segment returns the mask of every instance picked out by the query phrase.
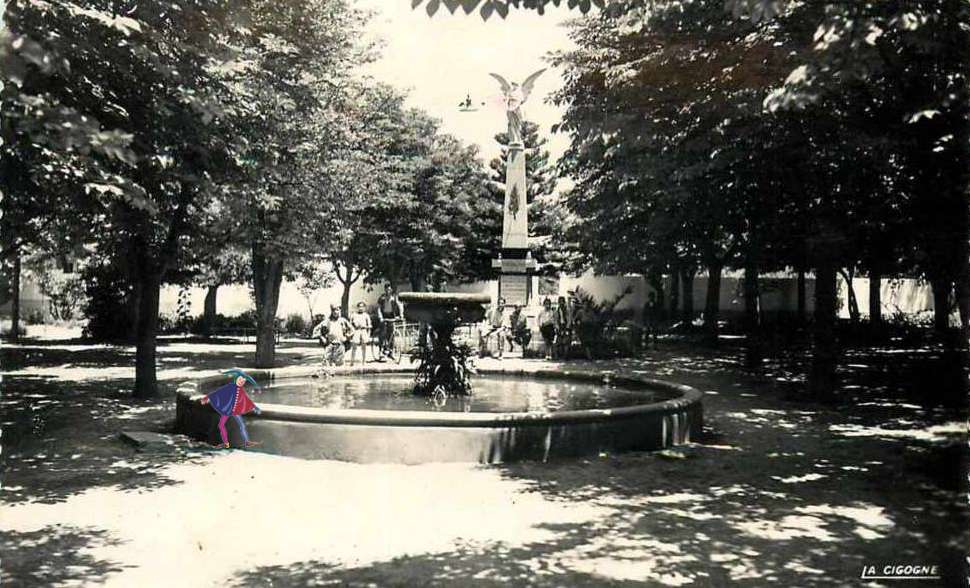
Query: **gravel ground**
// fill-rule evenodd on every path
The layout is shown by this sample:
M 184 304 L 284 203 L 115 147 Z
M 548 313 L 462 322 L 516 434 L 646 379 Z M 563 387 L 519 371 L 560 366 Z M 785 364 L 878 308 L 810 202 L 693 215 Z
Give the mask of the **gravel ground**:
M 181 439 L 165 454 L 138 453 L 116 439 L 120 430 L 168 431 L 175 412 L 171 396 L 178 381 L 251 361 L 252 344 L 215 344 L 173 340 L 160 348 L 160 372 L 166 397 L 158 403 L 131 400 L 133 349 L 53 339 L 3 346 L 3 480 L 0 551 L 3 586 L 114 585 L 118 586 L 501 585 L 834 586 L 881 585 L 859 579 L 865 565 L 916 564 L 939 565 L 940 585 L 964 585 L 970 532 L 964 482 L 966 422 L 961 412 L 940 407 L 917 373 L 933 373 L 933 354 L 924 350 L 868 350 L 849 353 L 845 373 L 847 394 L 837 406 L 797 401 L 799 353 L 771 362 L 762 374 L 741 373 L 734 347 L 713 351 L 672 344 L 638 359 L 576 363 L 603 370 L 635 372 L 691 384 L 705 392 L 706 441 L 666 453 L 602 455 L 594 459 L 490 466 L 469 464 L 383 465 L 301 460 L 249 451 L 216 452 Z M 320 350 L 303 342 L 285 341 L 279 354 L 284 365 L 314 362 Z

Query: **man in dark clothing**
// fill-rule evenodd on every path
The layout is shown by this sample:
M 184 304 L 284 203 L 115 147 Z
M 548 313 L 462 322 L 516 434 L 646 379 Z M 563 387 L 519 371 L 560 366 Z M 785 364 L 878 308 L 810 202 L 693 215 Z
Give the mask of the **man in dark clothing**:
M 652 341 L 655 347 L 663 318 L 663 313 L 659 303 L 655 292 L 650 292 L 648 296 L 648 300 L 643 309 L 643 320 L 645 340 L 645 348 L 649 348 Z
M 377 307 L 377 316 L 380 327 L 379 336 L 382 355 L 389 357 L 393 357 L 394 334 L 394 324 L 400 320 L 403 316 L 403 309 L 395 291 L 391 284 L 385 284 L 384 294 L 379 297 Z

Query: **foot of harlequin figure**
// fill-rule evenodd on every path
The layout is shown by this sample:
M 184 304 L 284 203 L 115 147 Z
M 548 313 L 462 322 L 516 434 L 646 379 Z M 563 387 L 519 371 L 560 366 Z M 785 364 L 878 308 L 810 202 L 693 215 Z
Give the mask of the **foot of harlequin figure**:
M 220 449 L 229 449 L 231 444 L 227 443 L 217 443 L 212 445 L 213 448 Z
M 245 444 L 246 447 L 256 447 L 262 444 L 260 443 L 262 442 L 252 441 L 247 441 Z

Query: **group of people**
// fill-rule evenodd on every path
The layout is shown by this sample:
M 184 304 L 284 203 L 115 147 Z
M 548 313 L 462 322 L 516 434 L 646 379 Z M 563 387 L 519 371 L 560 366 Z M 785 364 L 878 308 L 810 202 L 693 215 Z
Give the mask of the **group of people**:
M 371 316 L 365 303 L 359 302 L 349 317 L 344 316 L 339 306 L 332 307 L 329 316 L 320 321 L 313 329 L 312 336 L 325 347 L 324 362 L 329 365 L 342 365 L 349 352 L 349 363 L 354 366 L 360 349 L 360 362 L 367 362 L 370 347 L 372 361 L 382 361 L 394 358 L 395 340 L 395 325 L 404 321 L 403 307 L 393 286 L 388 283 L 377 302 L 375 315 Z M 549 359 L 565 359 L 574 342 L 578 342 L 585 354 L 590 357 L 593 337 L 587 332 L 593 323 L 590 310 L 578 301 L 560 295 L 554 305 L 551 298 L 544 298 L 537 322 L 543 345 L 543 356 Z M 522 306 L 508 306 L 506 300 L 500 297 L 487 316 L 484 327 L 480 330 L 479 348 L 480 354 L 502 358 L 506 350 L 513 351 L 516 345 L 523 349 L 529 346 L 531 334 Z M 644 323 L 648 345 L 651 338 L 656 339 L 658 304 L 652 292 L 644 311 Z M 376 335 L 376 350 L 371 344 Z
M 506 344 L 512 350 L 516 342 L 523 348 L 528 345 L 528 329 L 525 317 L 520 306 L 515 306 L 506 318 L 507 305 L 505 298 L 499 298 L 498 302 L 489 314 L 487 328 L 483 333 L 480 343 L 482 354 L 491 353 L 497 358 L 503 358 Z M 555 307 L 549 298 L 544 299 L 538 318 L 539 330 L 543 340 L 544 356 L 549 359 L 556 359 L 565 356 L 573 340 L 574 328 L 576 321 L 576 314 L 564 296 L 560 296 Z
M 339 306 L 333 306 L 329 315 L 313 327 L 311 335 L 325 347 L 324 364 L 336 366 L 343 364 L 349 350 L 349 364 L 354 366 L 358 348 L 361 363 L 367 362 L 367 352 L 373 337 L 375 323 L 377 328 L 378 350 L 372 350 L 372 360 L 379 361 L 392 357 L 394 345 L 394 324 L 403 320 L 403 308 L 392 285 L 386 285 L 385 290 L 377 302 L 376 324 L 363 302 L 358 303 L 354 311 L 349 318 L 344 316 Z

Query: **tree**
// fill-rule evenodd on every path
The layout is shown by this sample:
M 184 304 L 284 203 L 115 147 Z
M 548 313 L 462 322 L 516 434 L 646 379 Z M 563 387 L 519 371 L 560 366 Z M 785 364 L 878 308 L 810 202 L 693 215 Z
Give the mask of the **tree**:
M 765 228 L 754 213 L 772 206 L 772 182 L 763 163 L 770 153 L 763 145 L 767 128 L 760 103 L 773 83 L 783 80 L 790 57 L 782 35 L 775 29 L 742 21 L 724 22 L 721 2 L 655 2 L 647 12 L 634 2 L 612 4 L 609 10 L 575 24 L 573 35 L 580 49 L 556 55 L 553 62 L 566 68 L 566 85 L 554 98 L 568 107 L 561 128 L 570 134 L 573 142 L 560 165 L 577 183 L 567 202 L 578 221 L 572 224 L 575 237 L 601 270 L 640 272 L 662 296 L 663 274 L 692 276 L 699 264 L 707 267 L 709 275 L 705 322 L 710 332 L 716 331 L 721 269 L 738 262 L 747 268 L 749 331 L 757 332 L 757 274 L 763 262 L 763 246 L 756 238 Z
M 370 274 L 371 280 L 384 279 L 395 284 L 406 278 L 414 291 L 425 291 L 429 284 L 439 288 L 445 281 L 462 277 L 462 250 L 467 242 L 475 242 L 475 224 L 488 204 L 485 172 L 475 147 L 465 145 L 452 136 L 439 132 L 439 122 L 420 111 L 406 110 L 396 131 L 392 131 L 387 163 L 390 177 L 399 179 L 379 205 L 369 208 L 368 216 L 370 229 L 364 232 L 374 243 Z
M 69 64 L 22 30 L 37 26 L 38 16 L 18 3 L 12 5 L 6 17 L 11 27 L 0 30 L 0 105 L 4 122 L 0 131 L 0 174 L 4 179 L 0 203 L 0 257 L 11 273 L 12 322 L 11 337 L 16 338 L 19 333 L 19 294 L 22 259 L 32 253 L 45 252 L 57 254 L 75 249 L 95 218 L 84 201 L 74 196 L 86 183 L 99 179 L 103 174 L 97 164 L 97 157 L 131 161 L 130 137 L 117 131 L 103 129 L 99 122 L 50 91 L 50 76 L 68 71 Z M 70 211 L 70 214 L 52 214 L 52 211 Z
M 11 30 L 44 50 L 56 68 L 32 62 L 23 74 L 20 101 L 43 105 L 42 120 L 62 112 L 80 116 L 91 145 L 103 136 L 115 146 L 95 152 L 98 165 L 83 167 L 87 200 L 103 219 L 96 238 L 118 242 L 130 262 L 138 301 L 135 396 L 152 398 L 158 394 L 155 364 L 159 290 L 181 247 L 190 246 L 195 214 L 204 209 L 211 196 L 212 176 L 218 169 L 228 141 L 212 124 L 220 111 L 212 98 L 220 83 L 210 67 L 226 53 L 221 41 L 231 27 L 224 2 L 176 2 L 172 10 L 160 11 L 149 5 L 130 5 L 126 2 L 109 3 L 102 9 L 84 8 L 68 3 L 18 3 L 11 6 Z M 85 156 L 86 143 L 51 145 L 52 157 L 73 157 L 76 151 Z M 29 157 L 21 157 L 16 164 L 35 172 Z M 29 128 L 22 135 L 33 136 Z
M 321 251 L 329 250 L 339 228 L 334 215 L 340 194 L 332 189 L 342 182 L 331 164 L 345 134 L 348 91 L 346 87 L 356 67 L 367 58 L 367 49 L 354 42 L 365 16 L 342 1 L 304 0 L 283 5 L 266 1 L 254 2 L 238 41 L 242 59 L 223 73 L 233 86 L 226 99 L 238 116 L 233 119 L 232 133 L 241 138 L 235 154 L 238 176 L 226 189 L 224 205 L 237 223 L 234 232 L 251 252 L 252 274 L 257 320 L 256 366 L 269 367 L 275 363 L 275 327 L 280 287 L 284 276 Z
M 875 275 L 902 266 L 914 267 L 932 283 L 936 305 L 935 330 L 944 335 L 955 284 L 965 284 L 969 278 L 967 241 L 969 212 L 966 199 L 970 153 L 967 76 L 970 11 L 964 2 L 942 0 L 906 3 L 862 3 L 851 7 L 831 4 L 815 34 L 815 51 L 765 103 L 769 108 L 794 110 L 821 106 L 841 125 L 850 127 L 867 140 L 869 150 L 881 153 L 885 162 L 877 185 L 890 195 L 891 210 L 862 231 L 870 246 L 860 262 Z M 822 278 L 825 316 L 816 315 L 816 323 L 830 331 L 835 308 L 826 302 L 834 297 L 834 280 L 827 275 Z M 834 361 L 815 368 L 817 389 L 828 390 L 834 385 Z M 829 205 L 816 216 L 829 225 L 837 225 L 841 215 Z M 831 356 L 832 337 L 816 342 L 817 356 Z M 830 237 L 845 244 L 846 239 L 829 231 Z M 970 309 L 970 298 L 961 304 Z M 968 288 L 955 288 L 966 294 Z M 970 332 L 965 319 L 964 330 Z

